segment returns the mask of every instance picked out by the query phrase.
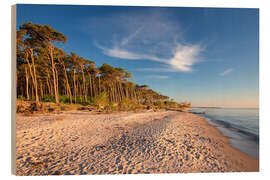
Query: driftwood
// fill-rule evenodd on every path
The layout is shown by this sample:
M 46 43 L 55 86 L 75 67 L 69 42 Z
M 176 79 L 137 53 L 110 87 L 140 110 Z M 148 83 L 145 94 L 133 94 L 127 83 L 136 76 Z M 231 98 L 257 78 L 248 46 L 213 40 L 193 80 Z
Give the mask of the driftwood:
M 185 112 L 181 109 L 177 108 L 166 108 L 167 111 L 172 111 Z
M 196 114 L 205 114 L 205 112 L 191 112 L 189 113 Z

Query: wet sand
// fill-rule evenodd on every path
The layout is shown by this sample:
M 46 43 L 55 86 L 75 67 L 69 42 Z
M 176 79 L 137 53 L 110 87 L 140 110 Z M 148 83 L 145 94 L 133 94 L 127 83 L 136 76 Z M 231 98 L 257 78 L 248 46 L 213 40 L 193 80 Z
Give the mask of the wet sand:
M 89 112 L 75 111 L 71 111 L 58 114 L 48 114 L 29 116 L 25 116 L 17 114 L 17 128 L 16 157 L 17 175 L 64 175 L 77 174 L 116 174 L 159 173 L 180 173 L 203 172 L 244 172 L 259 171 L 259 161 L 234 148 L 229 145 L 229 139 L 221 134 L 217 129 L 208 123 L 203 117 L 185 112 L 168 111 L 150 112 L 124 112 L 109 114 L 97 114 Z

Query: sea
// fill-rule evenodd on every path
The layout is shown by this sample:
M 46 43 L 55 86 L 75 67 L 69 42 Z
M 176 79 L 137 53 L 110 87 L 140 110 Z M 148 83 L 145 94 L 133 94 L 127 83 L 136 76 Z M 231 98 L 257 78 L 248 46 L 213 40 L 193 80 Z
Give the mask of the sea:
M 204 117 L 205 117 L 207 121 L 221 131 L 223 135 L 229 137 L 231 145 L 241 151 L 246 153 L 251 156 L 255 158 L 259 158 L 259 108 L 195 108 L 190 111 Z

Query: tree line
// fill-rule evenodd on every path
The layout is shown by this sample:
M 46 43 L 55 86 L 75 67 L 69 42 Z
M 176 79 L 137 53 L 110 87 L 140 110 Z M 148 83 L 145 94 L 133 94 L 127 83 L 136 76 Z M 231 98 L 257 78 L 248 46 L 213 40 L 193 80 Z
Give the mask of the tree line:
M 86 104 L 99 103 L 98 101 L 105 101 L 104 104 L 118 104 L 128 100 L 138 104 L 171 103 L 169 97 L 156 92 L 145 85 L 138 85 L 130 81 L 131 73 L 122 68 L 112 66 L 105 64 L 99 67 L 95 67 L 95 62 L 81 57 L 74 52 L 68 53 L 58 47 L 67 41 L 67 37 L 62 33 L 47 25 L 43 25 L 27 22 L 21 25 L 17 31 L 16 47 L 17 57 L 17 70 L 16 74 L 17 98 L 34 101 L 38 104 L 42 101 L 50 101 L 59 104 L 60 102 L 73 104 L 74 103 Z

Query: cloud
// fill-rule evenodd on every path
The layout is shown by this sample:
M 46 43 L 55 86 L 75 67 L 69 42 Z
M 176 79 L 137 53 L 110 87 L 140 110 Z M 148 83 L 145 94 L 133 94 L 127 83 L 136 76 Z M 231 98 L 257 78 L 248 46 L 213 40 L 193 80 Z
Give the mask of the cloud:
M 151 72 L 178 72 L 178 70 L 173 69 L 169 67 L 165 68 L 167 67 L 163 67 L 159 68 L 138 68 L 135 70 L 142 72 L 148 71 Z
M 123 46 L 127 44 L 128 44 L 129 40 L 130 41 L 138 35 L 136 34 L 140 34 L 139 33 L 142 29 L 142 27 L 138 29 L 133 33 L 131 34 L 127 37 L 122 40 L 121 45 Z
M 145 77 L 148 77 L 146 78 L 160 79 L 168 79 L 168 76 L 162 75 L 149 75 Z
M 185 72 L 189 72 L 192 71 L 192 65 L 197 62 L 199 62 L 199 58 L 198 57 L 201 51 L 203 50 L 200 45 L 185 45 L 177 44 L 177 46 L 175 49 L 174 55 L 173 58 L 169 59 L 168 63 L 172 66 L 173 69 Z
M 185 42 L 180 23 L 173 21 L 169 12 L 163 9 L 159 9 L 158 11 L 150 11 L 130 12 L 123 14 L 112 14 L 109 16 L 100 18 L 94 18 L 90 24 L 92 24 L 91 28 L 97 28 L 97 30 L 91 29 L 91 32 L 96 32 L 102 34 L 103 39 L 97 40 L 98 44 L 97 47 L 101 49 L 104 54 L 111 57 L 127 60 L 146 60 L 155 61 L 167 66 L 167 72 L 189 72 L 193 71 L 193 65 L 200 62 L 200 56 L 204 48 L 199 44 L 192 44 Z M 155 71 L 152 67 L 148 70 L 157 72 L 163 69 L 158 67 Z M 101 35 L 92 35 L 95 37 L 100 37 Z
M 151 55 L 143 54 L 139 54 L 122 49 L 121 49 L 117 47 L 113 47 L 112 49 L 103 47 L 101 46 L 97 46 L 101 49 L 102 49 L 104 54 L 108 56 L 122 59 L 135 60 L 140 60 L 146 59 L 155 61 L 164 62 L 165 60 L 161 58 L 156 57 Z
M 187 45 L 177 44 L 171 58 L 160 58 L 154 55 L 150 54 L 140 54 L 130 51 L 118 48 L 120 47 L 107 48 L 100 46 L 98 47 L 104 51 L 102 52 L 108 56 L 116 58 L 132 60 L 148 60 L 160 62 L 165 64 L 168 65 L 168 69 L 159 68 L 155 69 L 151 68 L 142 68 L 146 71 L 154 71 L 158 72 L 162 71 L 171 72 L 189 72 L 193 70 L 192 65 L 200 61 L 198 57 L 200 53 L 203 49 L 200 45 Z
M 227 69 L 219 74 L 221 76 L 225 76 L 231 73 L 233 70 L 232 68 L 228 69 Z

